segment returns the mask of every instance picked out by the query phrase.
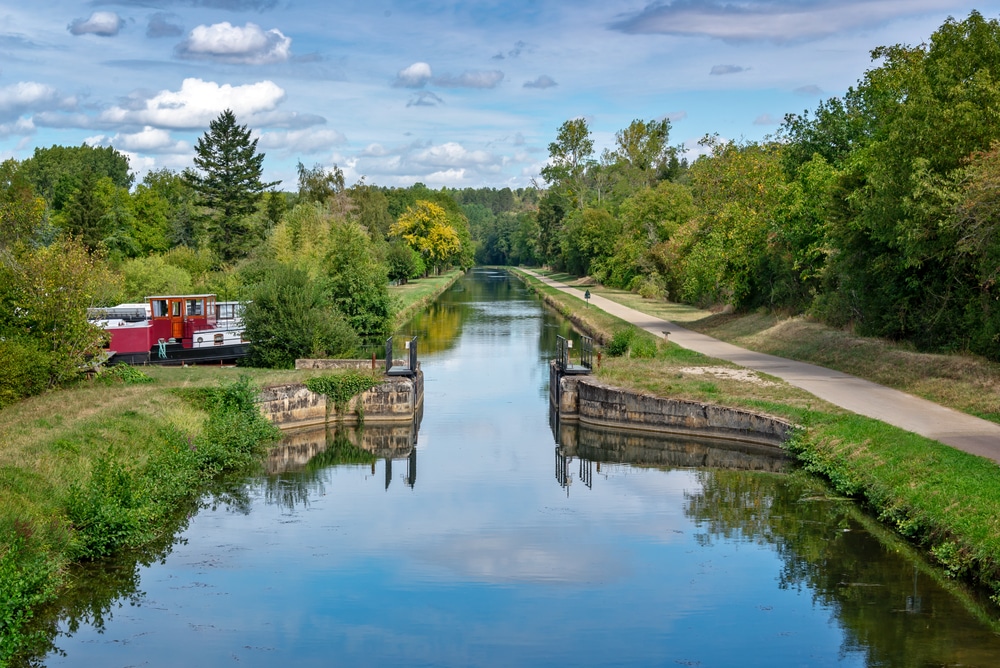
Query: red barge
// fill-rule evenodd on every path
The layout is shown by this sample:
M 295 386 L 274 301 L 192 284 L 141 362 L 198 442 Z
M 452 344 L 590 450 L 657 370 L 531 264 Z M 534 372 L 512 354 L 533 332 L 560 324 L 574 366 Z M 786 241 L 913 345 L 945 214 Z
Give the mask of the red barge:
M 145 303 L 119 305 L 114 307 L 93 309 L 90 314 L 90 320 L 108 331 L 111 336 L 107 349 L 109 364 L 170 364 L 233 361 L 248 354 L 249 342 L 243 337 L 242 308 L 238 302 L 217 302 L 215 294 L 148 296 Z

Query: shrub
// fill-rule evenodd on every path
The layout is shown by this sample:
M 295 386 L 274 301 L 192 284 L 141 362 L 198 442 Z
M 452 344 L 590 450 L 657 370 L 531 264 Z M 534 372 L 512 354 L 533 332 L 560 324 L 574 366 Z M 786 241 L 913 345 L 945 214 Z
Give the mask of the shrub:
M 257 464 L 265 446 L 280 437 L 280 431 L 265 418 L 256 404 L 258 391 L 247 376 L 241 376 L 236 382 L 219 387 L 209 394 L 209 416 L 201 436 L 191 446 L 203 468 L 213 473 L 247 468 Z
M 272 263 L 260 274 L 260 281 L 254 288 L 243 315 L 246 336 L 252 341 L 246 363 L 251 366 L 275 368 L 293 368 L 296 358 L 345 356 L 358 346 L 358 337 L 342 315 L 334 309 L 324 297 L 322 287 L 304 271 L 277 263 Z
M 614 333 L 609 343 L 605 346 L 605 350 L 609 356 L 616 357 L 626 356 L 629 352 L 635 335 L 635 329 L 631 327 L 618 330 Z
M 102 369 L 95 379 L 105 385 L 122 384 L 126 385 L 137 384 L 152 383 L 153 379 L 138 368 L 127 364 L 119 364 Z
M 48 386 L 50 375 L 50 355 L 42 350 L 38 342 L 31 339 L 16 337 L 10 337 L 0 341 L 0 408 L 15 403 L 20 400 L 43 392 Z
M 146 536 L 144 529 L 146 503 L 134 472 L 117 460 L 113 451 L 109 450 L 96 460 L 89 480 L 85 483 L 72 485 L 67 502 L 67 513 L 76 531 L 76 556 L 91 559 L 107 555 L 119 547 L 139 545 Z
M 648 336 L 639 335 L 633 337 L 631 348 L 631 356 L 638 358 L 651 359 L 656 357 L 657 353 L 657 343 L 652 337 Z

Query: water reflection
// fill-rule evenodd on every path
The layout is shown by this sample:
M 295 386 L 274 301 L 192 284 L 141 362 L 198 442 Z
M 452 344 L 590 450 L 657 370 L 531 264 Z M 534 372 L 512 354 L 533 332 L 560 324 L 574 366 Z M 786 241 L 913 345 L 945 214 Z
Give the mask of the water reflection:
M 510 276 L 474 270 L 440 301 L 439 348 L 421 354 L 425 377 L 425 415 L 417 430 L 325 430 L 295 434 L 267 464 L 272 472 L 241 485 L 243 497 L 184 519 L 184 536 L 147 565 L 122 558 L 119 574 L 80 576 L 87 580 L 112 579 L 120 585 L 68 613 L 60 629 L 75 629 L 60 641 L 67 655 L 48 654 L 46 664 L 61 665 L 347 665 L 523 665 L 880 666 L 994 665 L 1000 650 L 992 609 L 942 586 L 935 574 L 899 542 L 882 534 L 850 503 L 831 497 L 824 486 L 801 472 L 783 473 L 787 465 L 772 454 L 685 439 L 679 442 L 584 428 L 550 431 L 545 360 L 554 353 L 554 336 L 569 328 Z M 553 485 L 553 432 L 558 444 Z
M 280 444 L 269 452 L 265 465 L 267 475 L 264 479 L 265 502 L 292 510 L 299 506 L 308 507 L 311 496 L 326 494 L 324 470 L 338 466 L 370 466 L 371 474 L 375 476 L 377 462 L 381 460 L 384 466 L 384 490 L 389 488 L 393 478 L 393 460 L 405 460 L 403 483 L 411 489 L 415 487 L 417 478 L 417 440 L 422 408 L 415 421 L 401 424 L 381 424 L 358 427 L 334 424 L 286 433 Z
M 840 651 L 863 653 L 867 666 L 936 666 L 940 665 L 993 666 L 1000 660 L 1000 646 L 995 607 L 947 581 L 895 536 L 889 535 L 848 500 L 829 497 L 827 488 L 804 474 L 785 476 L 778 483 L 770 476 L 731 470 L 699 471 L 700 489 L 686 494 L 685 514 L 697 523 L 699 544 L 709 546 L 717 542 L 740 541 L 769 546 L 781 557 L 782 567 L 778 582 L 780 588 L 810 593 L 816 605 L 830 608 L 844 634 Z
M 556 480 L 566 489 L 572 484 L 573 459 L 577 460 L 577 479 L 592 488 L 594 468 L 600 474 L 602 465 L 621 464 L 667 468 L 686 468 L 727 469 L 772 472 L 788 471 L 790 461 L 786 453 L 778 448 L 721 439 L 700 439 L 695 437 L 653 433 L 643 431 L 605 428 L 578 422 L 560 421 L 557 411 L 550 409 L 550 426 L 556 441 Z
M 578 349 L 581 335 L 567 319 L 557 316 L 554 311 L 536 300 L 519 279 L 505 271 L 493 269 L 473 269 L 468 272 L 468 279 L 459 281 L 423 312 L 416 315 L 398 331 L 399 336 L 419 336 L 421 355 L 446 352 L 454 347 L 463 333 L 488 339 L 511 336 L 511 320 L 538 320 L 540 305 L 545 316 L 536 350 L 541 361 L 547 361 L 554 355 L 556 336 L 561 336 L 574 340 L 574 348 Z

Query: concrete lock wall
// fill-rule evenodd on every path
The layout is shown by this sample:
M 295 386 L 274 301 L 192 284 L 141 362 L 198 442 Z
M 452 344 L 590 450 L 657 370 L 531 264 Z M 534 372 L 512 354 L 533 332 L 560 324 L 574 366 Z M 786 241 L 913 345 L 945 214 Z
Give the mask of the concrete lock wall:
M 588 376 L 559 376 L 553 364 L 550 368 L 550 396 L 554 407 L 558 409 L 560 420 L 575 421 L 612 427 L 727 439 L 764 445 L 779 446 L 789 439 L 794 428 L 792 424 L 780 419 L 744 410 L 685 400 L 665 398 L 605 385 Z
M 423 372 L 418 368 L 415 377 L 387 377 L 378 385 L 351 399 L 339 416 L 332 401 L 328 401 L 326 396 L 311 392 L 305 385 L 297 383 L 266 387 L 261 390 L 259 403 L 262 413 L 274 424 L 283 430 L 288 430 L 339 422 L 350 425 L 358 422 L 358 405 L 361 404 L 365 423 L 377 424 L 386 423 L 412 422 L 422 407 L 423 395 Z M 362 366 L 331 366 L 311 368 L 365 368 Z M 330 360 L 335 363 L 343 360 Z

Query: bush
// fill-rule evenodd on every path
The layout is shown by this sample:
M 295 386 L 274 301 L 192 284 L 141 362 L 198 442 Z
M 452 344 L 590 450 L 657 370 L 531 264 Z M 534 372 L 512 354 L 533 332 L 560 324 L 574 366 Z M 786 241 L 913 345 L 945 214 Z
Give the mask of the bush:
M 631 356 L 638 358 L 651 359 L 656 357 L 657 353 L 657 343 L 652 337 L 639 335 L 634 337 L 631 347 Z
M 31 339 L 10 337 L 0 341 L 0 408 L 17 402 L 27 397 L 39 394 L 48 387 L 50 376 L 50 355 L 42 350 L 38 342 Z
M 247 305 L 243 317 L 246 337 L 252 341 L 245 363 L 250 366 L 274 368 L 293 368 L 296 358 L 344 356 L 356 349 L 359 343 L 357 335 L 344 318 L 325 300 L 321 286 L 311 279 L 305 271 L 277 263 L 272 263 L 251 292 L 251 300 Z
M 124 385 L 152 383 L 153 379 L 138 368 L 127 364 L 118 364 L 113 366 L 104 368 L 96 377 L 96 381 L 105 385 L 124 384 Z
M 655 358 L 658 350 L 657 342 L 651 335 L 630 326 L 615 332 L 609 342 L 604 349 L 609 356 L 616 357 L 626 356 L 640 358 Z
M 280 438 L 280 430 L 269 422 L 260 411 L 257 405 L 258 390 L 246 375 L 235 382 L 221 387 L 208 394 L 209 416 L 201 436 L 191 446 L 203 468 L 213 473 L 247 468 L 257 464 L 266 445 Z
M 635 335 L 635 329 L 630 327 L 616 331 L 609 342 L 605 347 L 607 354 L 612 357 L 619 357 L 628 355 L 630 349 Z
M 0 598 L 0 638 L 5 639 L 0 645 L 0 665 L 7 665 L 19 647 L 28 645 L 33 638 L 23 635 L 23 627 L 32 616 L 32 609 L 51 598 L 54 590 L 55 565 L 46 558 L 44 552 L 38 545 L 32 545 L 38 541 L 27 525 L 16 522 L 0 528 L 0 544 L 6 547 L 0 555 L 0 582 L 3 586 L 3 594 Z M 43 632 L 39 631 L 32 635 L 41 636 Z
M 137 546 L 147 537 L 145 531 L 145 511 L 147 505 L 134 472 L 117 460 L 113 451 L 109 450 L 95 462 L 90 479 L 84 484 L 76 484 L 71 487 L 67 504 L 67 514 L 76 532 L 76 557 L 91 559 L 108 555 L 116 549 L 126 546 Z
M 379 383 L 373 376 L 353 371 L 339 374 L 319 376 L 308 379 L 305 384 L 308 389 L 315 393 L 324 395 L 333 401 L 338 415 L 342 412 L 351 398 L 368 390 Z

